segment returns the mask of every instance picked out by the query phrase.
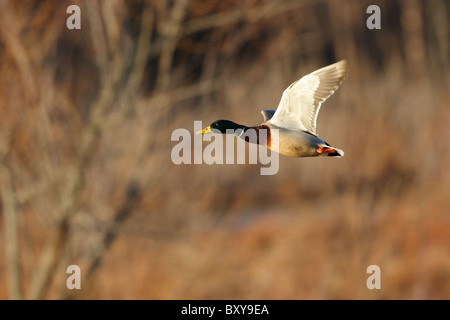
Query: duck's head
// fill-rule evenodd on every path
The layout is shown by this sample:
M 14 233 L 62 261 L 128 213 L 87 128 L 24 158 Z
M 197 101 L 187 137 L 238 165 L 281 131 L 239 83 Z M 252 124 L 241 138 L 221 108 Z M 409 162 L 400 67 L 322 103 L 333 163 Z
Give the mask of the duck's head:
M 235 131 L 238 129 L 245 129 L 246 127 L 233 122 L 228 120 L 216 120 L 210 125 L 204 129 L 197 132 L 197 134 L 200 134 L 211 133 L 214 128 L 223 134 L 227 134 L 227 130 L 231 130 Z

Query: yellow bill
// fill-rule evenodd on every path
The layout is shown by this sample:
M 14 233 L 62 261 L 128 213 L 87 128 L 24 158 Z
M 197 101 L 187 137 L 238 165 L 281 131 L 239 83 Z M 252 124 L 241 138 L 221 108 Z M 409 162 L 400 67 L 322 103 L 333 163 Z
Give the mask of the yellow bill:
M 207 127 L 204 129 L 197 132 L 196 133 L 196 134 L 200 134 L 211 133 L 211 129 L 209 125 L 208 127 Z

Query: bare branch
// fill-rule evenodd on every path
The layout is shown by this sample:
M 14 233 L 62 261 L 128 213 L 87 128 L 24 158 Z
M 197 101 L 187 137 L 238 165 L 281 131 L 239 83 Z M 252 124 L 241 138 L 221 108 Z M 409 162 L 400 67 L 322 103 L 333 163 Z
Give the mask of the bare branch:
M 92 255 L 91 255 L 87 264 L 88 265 L 87 270 L 83 274 L 83 278 L 87 280 L 92 276 L 100 265 L 102 259 L 118 235 L 116 230 L 132 213 L 141 196 L 141 191 L 139 186 L 135 181 L 131 181 L 128 186 L 126 192 L 126 196 L 122 204 L 117 211 L 113 219 L 105 231 L 101 240 L 98 244 Z M 69 293 L 64 299 L 69 299 L 72 295 Z
M 170 81 L 170 70 L 172 63 L 173 55 L 175 51 L 177 43 L 181 34 L 181 29 L 182 21 L 186 12 L 186 9 L 188 2 L 187 0 L 176 1 L 170 13 L 170 18 L 165 22 L 163 36 L 164 41 L 163 41 L 159 58 L 158 69 L 158 82 L 156 88 L 157 91 L 162 91 L 167 89 Z
M 11 15 L 12 10 L 5 10 L 9 5 L 9 1 L 0 3 L 0 31 L 6 44 L 6 47 L 10 52 L 20 73 L 23 82 L 26 88 L 26 91 L 30 96 L 33 101 L 36 98 L 37 92 L 35 77 L 30 59 L 21 41 L 20 30 L 17 26 L 20 25 L 17 21 L 13 21 L 13 17 Z
M 19 229 L 17 203 L 12 184 L 12 175 L 9 167 L 7 163 L 7 156 L 3 151 L 0 155 L 0 181 L 2 209 L 4 218 L 4 232 L 6 261 L 8 290 L 10 299 L 18 300 L 22 298 L 20 282 L 20 269 L 19 252 L 18 233 Z
M 287 2 L 273 1 L 248 10 L 238 9 L 228 12 L 209 15 L 205 17 L 195 19 L 188 22 L 183 26 L 183 36 L 187 35 L 208 29 L 222 27 L 227 25 L 234 24 L 244 21 L 252 23 L 257 22 L 258 20 L 270 17 L 301 8 L 312 4 L 316 4 L 320 2 L 324 2 L 324 0 L 313 1 L 309 0 L 303 1 L 293 1 Z

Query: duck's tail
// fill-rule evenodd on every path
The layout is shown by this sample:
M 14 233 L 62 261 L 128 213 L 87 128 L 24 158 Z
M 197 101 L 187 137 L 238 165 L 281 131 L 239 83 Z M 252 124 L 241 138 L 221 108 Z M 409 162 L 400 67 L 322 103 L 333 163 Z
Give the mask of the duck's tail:
M 328 156 L 335 157 L 343 157 L 344 155 L 344 151 L 340 149 L 332 147 L 333 150 L 334 148 L 334 152 L 328 153 Z
M 344 151 L 340 149 L 334 147 L 328 146 L 322 146 L 318 148 L 317 147 L 316 152 L 321 156 L 339 157 L 343 157 L 344 155 Z

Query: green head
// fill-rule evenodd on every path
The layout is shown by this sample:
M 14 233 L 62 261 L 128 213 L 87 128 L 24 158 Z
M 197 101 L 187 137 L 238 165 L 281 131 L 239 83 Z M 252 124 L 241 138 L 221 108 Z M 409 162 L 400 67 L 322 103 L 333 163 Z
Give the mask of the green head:
M 215 129 L 219 131 L 223 134 L 227 134 L 226 130 L 231 130 L 235 131 L 239 129 L 245 130 L 246 127 L 233 122 L 228 120 L 216 120 L 209 126 L 202 130 L 197 132 L 197 134 L 202 134 L 209 133 L 213 132 L 210 130 Z

